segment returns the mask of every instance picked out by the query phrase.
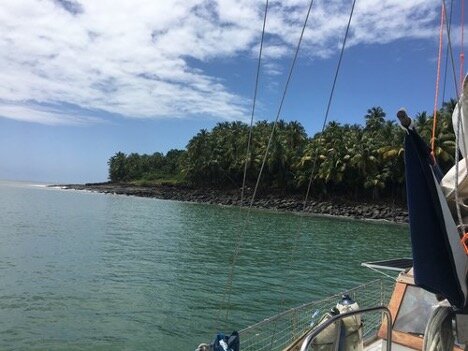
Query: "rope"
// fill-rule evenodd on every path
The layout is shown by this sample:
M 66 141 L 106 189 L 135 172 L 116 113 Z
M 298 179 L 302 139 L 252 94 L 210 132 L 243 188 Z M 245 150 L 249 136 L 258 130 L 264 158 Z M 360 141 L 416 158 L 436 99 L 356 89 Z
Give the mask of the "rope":
M 465 227 L 461 213 L 459 198 L 459 167 L 458 163 L 459 159 L 459 151 L 458 153 L 460 131 L 462 126 L 461 113 L 461 104 L 458 104 L 458 112 L 456 136 L 455 159 L 455 201 L 457 217 L 458 222 L 463 234 Z M 457 98 L 460 98 L 460 95 L 457 82 L 457 78 L 455 68 L 455 64 L 452 46 L 451 41 L 451 31 L 448 22 L 446 27 L 447 33 L 448 46 L 450 55 L 453 76 L 455 89 Z M 466 151 L 466 143 L 464 138 L 462 138 L 463 147 Z M 445 0 L 442 0 L 442 7 L 446 12 Z M 465 156 L 465 162 L 467 162 L 468 167 L 468 158 Z
M 254 92 L 248 140 L 244 169 L 243 181 L 241 193 L 241 200 L 240 205 L 242 208 L 244 199 L 248 159 L 250 150 L 252 135 L 253 125 L 257 96 L 261 63 L 261 59 L 263 50 L 263 46 L 265 34 L 266 23 L 269 1 L 266 0 L 265 5 L 262 29 L 261 39 L 258 58 Z M 221 314 L 226 302 L 226 294 L 229 295 L 226 310 L 225 321 L 228 317 L 231 291 L 235 264 L 240 250 L 241 243 L 246 226 L 246 223 L 251 212 L 248 212 L 246 221 L 237 239 L 234 252 L 231 261 L 230 270 L 220 306 L 219 307 L 219 321 L 223 321 Z
M 249 207 L 252 207 L 254 202 L 264 168 L 272 141 L 283 106 L 289 85 L 290 81 L 292 77 L 293 70 L 295 66 L 305 30 L 310 14 L 311 10 L 314 0 L 311 0 L 301 33 L 295 52 L 293 60 L 291 64 L 287 80 L 284 89 L 280 103 L 268 142 L 267 147 L 265 151 L 261 166 L 257 179 L 256 183 Z
M 247 169 L 248 162 L 251 144 L 253 127 L 253 123 L 255 111 L 257 97 L 259 78 L 260 69 L 261 65 L 261 60 L 263 48 L 264 38 L 266 23 L 269 2 L 270 1 L 266 0 L 264 14 L 262 32 L 259 52 L 258 59 L 256 75 L 254 92 L 252 108 L 249 130 L 248 140 L 245 161 L 243 179 L 241 194 L 241 198 L 240 205 L 242 208 L 244 198 L 246 181 Z
M 346 43 L 349 32 L 351 22 L 354 11 L 356 0 L 354 0 L 351 9 L 349 18 L 347 24 L 339 59 L 336 70 L 332 87 L 327 106 L 324 123 L 323 122 L 321 134 L 323 133 L 326 123 L 331 105 L 332 100 L 340 68 L 344 53 Z M 301 225 L 301 229 L 296 232 L 291 250 L 291 253 L 289 257 L 289 267 L 293 266 L 292 265 L 293 256 L 295 251 L 295 245 L 298 241 L 301 233 L 304 222 L 302 217 Z M 270 341 L 270 350 L 274 349 L 273 348 L 273 342 L 275 337 L 277 333 L 277 321 L 275 321 Z M 305 209 L 310 189 L 311 184 L 309 183 L 308 189 L 306 195 L 302 211 L 305 213 Z M 283 297 L 279 306 L 278 305 L 278 310 L 281 310 L 284 305 L 285 300 L 283 292 Z M 312 178 L 314 173 L 313 169 L 310 180 Z M 288 277 L 290 272 L 291 268 L 289 268 L 288 273 Z
M 397 281 L 397 278 L 386 273 L 373 267 L 367 266 L 365 267 L 377 273 L 382 275 L 387 278 L 395 282 Z
M 462 91 L 463 86 L 464 72 L 464 4 L 465 0 L 462 0 L 461 3 L 461 40 L 460 61 L 460 88 Z
M 438 100 L 440 80 L 440 69 L 442 53 L 443 35 L 444 28 L 445 8 L 445 3 L 442 3 L 441 12 L 440 26 L 439 35 L 439 46 L 438 50 L 437 71 L 436 79 L 435 94 L 434 105 L 433 120 L 433 124 L 431 142 L 431 152 L 434 162 L 435 160 L 435 137 L 437 121 L 437 114 Z
M 449 49 L 447 45 L 446 50 L 445 56 L 444 75 L 444 80 L 443 84 L 442 97 L 441 101 L 443 102 L 445 101 L 445 97 L 447 78 L 448 65 L 449 53 Z M 450 13 L 448 19 L 448 25 L 451 29 L 452 22 L 453 12 L 453 6 L 454 0 L 451 0 L 450 5 Z
M 452 350 L 454 346 L 454 337 L 452 329 L 452 311 L 450 306 L 446 303 L 441 303 L 434 308 L 425 329 L 423 343 L 423 351 L 441 351 Z
M 455 199 L 457 218 L 459 223 L 459 227 L 461 231 L 461 235 L 465 233 L 465 225 L 462 218 L 460 205 L 459 198 L 459 150 L 458 152 L 460 135 L 461 125 L 461 106 L 460 101 L 457 105 L 458 107 L 457 122 L 457 126 L 455 136 L 455 146 L 456 144 L 455 151 Z M 468 168 L 464 168 L 468 170 L 468 169 Z
M 336 85 L 339 72 L 344 54 L 344 51 L 346 44 L 352 18 L 354 11 L 356 0 L 354 0 L 352 6 L 346 29 L 344 39 L 342 45 L 340 54 L 331 90 L 329 97 L 326 111 L 320 134 L 321 135 L 323 134 L 327 122 L 332 101 Z M 305 199 L 303 205 L 303 212 L 305 212 L 306 206 L 310 193 L 313 177 L 315 173 L 318 156 L 318 146 L 315 150 L 315 155 L 313 161 L 312 169 L 306 193 Z
M 257 179 L 252 197 L 249 205 L 247 214 L 237 242 L 231 262 L 225 294 L 223 294 L 223 306 L 226 301 L 226 311 L 225 320 L 228 320 L 230 307 L 230 301 L 232 290 L 234 270 L 240 250 L 242 241 L 250 215 L 258 189 L 260 181 L 272 141 L 285 99 L 294 68 L 296 63 L 306 26 L 308 21 L 314 0 L 311 0 L 308 9 L 307 13 L 297 45 L 293 59 L 290 68 L 287 80 L 284 89 L 282 97 L 268 142 L 265 152 L 260 170 Z M 225 300 L 227 295 L 227 301 Z
M 450 55 L 453 77 L 455 88 L 456 96 L 459 97 L 460 95 L 457 80 L 457 75 L 455 69 L 455 63 L 452 46 L 451 39 L 451 30 L 448 22 L 446 22 L 446 26 L 448 45 Z M 445 0 L 442 0 L 442 1 L 445 17 L 447 17 L 446 10 Z

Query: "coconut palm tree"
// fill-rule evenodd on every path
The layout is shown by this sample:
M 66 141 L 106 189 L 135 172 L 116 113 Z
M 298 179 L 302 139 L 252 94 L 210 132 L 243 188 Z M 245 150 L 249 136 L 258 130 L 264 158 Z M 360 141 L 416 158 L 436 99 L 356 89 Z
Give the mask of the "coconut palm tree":
M 386 114 L 381 107 L 371 107 L 373 108 L 367 110 L 367 114 L 364 116 L 366 123 L 365 130 L 371 132 L 378 132 L 385 122 L 385 118 Z
M 212 158 L 212 150 L 210 137 L 210 133 L 205 129 L 201 129 L 199 133 L 190 140 L 187 146 L 187 157 L 183 172 L 185 176 L 189 181 L 201 184 L 206 184 L 211 182 L 212 174 L 211 169 L 213 161 Z
M 125 180 L 126 176 L 127 176 L 126 167 L 126 154 L 121 152 L 117 152 L 115 155 L 110 158 L 108 162 L 109 170 L 109 180 L 112 182 L 117 182 Z

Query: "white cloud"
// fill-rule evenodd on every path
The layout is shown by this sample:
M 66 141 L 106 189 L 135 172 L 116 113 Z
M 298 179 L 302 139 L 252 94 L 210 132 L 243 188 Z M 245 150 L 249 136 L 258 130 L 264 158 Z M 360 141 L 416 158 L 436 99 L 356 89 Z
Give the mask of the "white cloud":
M 190 65 L 191 58 L 205 63 L 249 54 L 255 61 L 263 16 L 264 1 L 242 0 L 139 0 L 1 0 L 0 18 L 0 116 L 26 121 L 50 124 L 75 124 L 90 123 L 98 119 L 79 116 L 79 110 L 102 111 L 130 118 L 165 118 L 193 116 L 203 116 L 224 119 L 243 119 L 249 116 L 250 97 L 239 96 L 230 91 L 226 82 Z M 359 0 L 357 4 L 349 45 L 364 43 L 385 43 L 406 37 L 425 38 L 432 36 L 439 2 L 435 0 Z M 278 60 L 289 55 L 296 44 L 308 4 L 305 0 L 277 0 L 271 2 L 268 18 L 265 54 L 265 72 L 274 75 L 279 73 Z M 350 1 L 316 0 L 305 36 L 303 55 L 311 57 L 326 57 L 338 51 L 350 9 Z M 60 109 L 44 109 L 43 104 L 79 106 L 75 112 L 64 112 Z
M 0 102 L 0 117 L 8 118 L 26 122 L 39 122 L 48 125 L 82 125 L 94 123 L 103 123 L 101 119 L 91 116 L 87 116 L 82 114 L 78 115 L 65 112 L 61 109 L 54 108 L 28 104 L 19 104 L 4 102 Z

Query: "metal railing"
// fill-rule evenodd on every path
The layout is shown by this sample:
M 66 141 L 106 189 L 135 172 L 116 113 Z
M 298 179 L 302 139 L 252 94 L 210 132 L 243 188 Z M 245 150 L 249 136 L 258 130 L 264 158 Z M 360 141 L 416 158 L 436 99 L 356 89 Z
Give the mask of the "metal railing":
M 391 351 L 392 338 L 391 319 L 391 314 L 388 308 L 384 306 L 378 306 L 376 307 L 366 308 L 347 312 L 338 314 L 327 320 L 322 323 L 307 334 L 303 341 L 301 346 L 300 351 L 307 351 L 313 340 L 323 331 L 328 327 L 334 323 L 347 317 L 362 314 L 373 312 L 381 311 L 386 316 L 387 322 L 387 336 L 386 340 L 387 346 L 386 350 Z
M 240 336 L 242 351 L 280 351 L 302 336 L 311 328 L 311 325 L 317 323 L 321 316 L 328 312 L 340 300 L 343 293 L 349 294 L 359 305 L 361 309 L 379 306 L 386 306 L 390 298 L 391 292 L 393 290 L 394 282 L 378 279 L 349 290 L 346 290 L 322 300 L 317 300 L 288 310 L 273 316 L 239 331 Z M 382 321 L 382 317 L 380 313 L 376 313 L 366 316 L 364 321 L 363 338 L 367 339 L 376 335 Z

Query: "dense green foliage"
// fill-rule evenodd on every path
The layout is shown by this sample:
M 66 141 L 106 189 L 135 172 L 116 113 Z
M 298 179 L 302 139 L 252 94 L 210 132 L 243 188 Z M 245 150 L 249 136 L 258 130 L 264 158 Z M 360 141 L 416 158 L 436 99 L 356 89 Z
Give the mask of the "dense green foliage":
M 302 125 L 295 121 L 289 122 L 279 121 L 273 133 L 260 184 L 264 188 L 288 191 L 304 190 L 308 185 L 313 170 L 311 191 L 316 195 L 345 195 L 351 197 L 369 197 L 376 198 L 382 196 L 403 197 L 404 191 L 403 130 L 393 121 L 385 120 L 385 112 L 379 107 L 373 107 L 366 112 L 364 126 L 330 122 L 322 133 L 309 138 Z M 256 183 L 272 131 L 273 123 L 259 121 L 253 127 L 249 154 L 246 155 L 249 132 L 248 125 L 240 122 L 220 122 L 210 131 L 203 129 L 189 141 L 186 150 L 171 150 L 165 155 L 157 152 L 152 155 L 146 155 L 117 153 L 109 159 L 109 177 L 112 182 L 139 180 L 176 179 L 199 186 L 241 187 L 246 162 L 247 166 L 246 180 L 249 187 Z M 443 169 L 448 169 L 453 163 L 455 142 L 451 122 L 451 115 L 456 101 L 450 100 L 438 113 L 435 143 L 437 159 Z M 424 112 L 415 117 L 416 128 L 426 141 L 430 142 L 433 119 Z
M 109 159 L 108 163 L 109 167 L 109 179 L 113 182 L 119 182 L 141 180 L 147 180 L 170 179 L 177 178 L 180 174 L 180 163 L 186 152 L 182 150 L 171 149 L 166 155 L 159 152 L 149 155 L 145 154 L 141 155 L 134 153 L 127 155 L 121 152 L 117 153 Z

